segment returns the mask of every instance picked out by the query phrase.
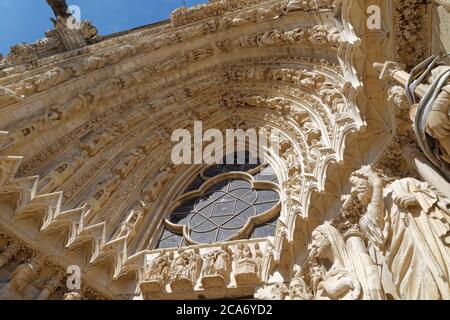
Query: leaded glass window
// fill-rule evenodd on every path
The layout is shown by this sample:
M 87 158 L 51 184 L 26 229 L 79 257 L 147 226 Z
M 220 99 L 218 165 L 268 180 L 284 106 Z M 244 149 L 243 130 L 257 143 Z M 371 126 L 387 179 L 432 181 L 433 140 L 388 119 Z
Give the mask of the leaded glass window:
M 270 166 L 259 163 L 249 165 L 247 156 L 245 164 L 221 165 L 214 165 L 204 170 L 191 184 L 186 190 L 186 199 L 170 215 L 166 222 L 166 226 L 158 245 L 159 248 L 166 248 L 184 246 L 194 243 L 212 243 L 230 240 L 265 237 L 274 235 L 281 205 L 278 186 L 278 180 Z

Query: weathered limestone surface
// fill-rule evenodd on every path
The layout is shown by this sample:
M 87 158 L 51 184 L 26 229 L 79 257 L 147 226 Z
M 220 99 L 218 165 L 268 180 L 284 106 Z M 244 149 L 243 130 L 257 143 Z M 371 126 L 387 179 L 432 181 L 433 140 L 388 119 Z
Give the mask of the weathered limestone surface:
M 429 115 L 424 116 L 424 129 L 435 153 L 423 149 L 413 129 L 417 106 L 407 99 L 405 85 L 415 66 L 437 50 L 436 39 L 447 49 L 450 45 L 443 29 L 433 27 L 433 10 L 439 10 L 439 18 L 449 20 L 448 1 L 375 1 L 380 8 L 382 30 L 368 30 L 366 8 L 375 2 L 363 0 L 213 0 L 193 8 L 180 8 L 171 14 L 170 21 L 109 36 L 100 36 L 92 23 L 84 20 L 76 29 L 69 28 L 65 1 L 48 1 L 55 13 L 54 26 L 41 41 L 13 46 L 8 56 L 0 58 L 0 299 L 44 300 L 49 299 L 197 299 L 246 298 L 292 300 L 449 299 L 450 253 L 450 218 L 449 171 L 435 163 L 433 159 L 449 164 L 450 104 L 448 82 L 438 87 L 432 85 L 448 69 L 443 58 L 411 92 L 417 104 L 428 95 L 436 96 Z M 171 135 L 178 128 L 194 131 L 194 121 L 202 121 L 203 130 L 256 128 L 262 132 L 278 132 L 282 138 L 280 154 L 265 151 L 279 183 L 257 183 L 249 173 L 233 173 L 233 177 L 280 195 L 278 202 L 265 216 L 277 217 L 275 233 L 270 237 L 247 239 L 255 221 L 251 220 L 229 241 L 208 244 L 196 243 L 183 228 L 169 220 L 171 210 L 188 198 L 202 193 L 206 187 L 185 193 L 192 180 L 207 169 L 207 165 L 173 165 Z M 157 247 L 165 227 L 183 234 L 183 247 L 163 249 Z M 82 273 L 80 288 L 67 288 L 67 267 L 77 265 Z M 204 182 L 208 187 L 225 179 L 221 174 Z

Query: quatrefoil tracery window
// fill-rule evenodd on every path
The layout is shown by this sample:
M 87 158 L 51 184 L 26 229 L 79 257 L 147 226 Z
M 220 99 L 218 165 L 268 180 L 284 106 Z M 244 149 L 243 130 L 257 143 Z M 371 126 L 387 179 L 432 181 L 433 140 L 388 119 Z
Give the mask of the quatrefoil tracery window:
M 275 235 L 276 222 L 278 218 L 281 206 L 277 178 L 270 167 L 259 163 L 254 165 L 248 164 L 224 165 L 216 165 L 208 168 L 200 173 L 199 177 L 186 189 L 187 193 L 180 198 L 181 205 L 175 209 L 165 223 L 166 227 L 158 245 L 159 248 L 166 248 L 184 246 L 197 243 L 212 243 L 224 241 L 271 236 Z

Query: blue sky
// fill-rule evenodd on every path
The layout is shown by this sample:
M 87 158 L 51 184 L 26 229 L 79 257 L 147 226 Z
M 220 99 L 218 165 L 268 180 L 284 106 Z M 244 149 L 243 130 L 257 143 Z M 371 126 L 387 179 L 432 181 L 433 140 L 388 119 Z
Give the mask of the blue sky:
M 183 5 L 183 0 L 67 0 L 68 5 L 78 5 L 81 9 L 81 18 L 84 20 L 92 20 L 95 25 L 103 35 L 109 34 L 167 19 L 171 11 Z M 12 45 L 24 42 L 31 43 L 43 37 L 46 30 L 52 28 L 52 24 L 49 19 L 53 14 L 45 0 L 0 0 L 0 53 L 6 55 Z M 186 0 L 187 6 L 192 6 L 196 4 L 209 2 L 206 0 Z

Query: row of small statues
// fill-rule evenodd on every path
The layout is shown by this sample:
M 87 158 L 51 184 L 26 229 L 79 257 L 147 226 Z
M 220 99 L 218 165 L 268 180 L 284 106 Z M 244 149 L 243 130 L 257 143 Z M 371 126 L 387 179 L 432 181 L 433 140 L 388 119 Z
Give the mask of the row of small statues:
M 296 11 L 312 11 L 320 9 L 329 9 L 333 7 L 335 0 L 284 0 L 282 2 L 263 7 L 256 7 L 238 14 L 234 19 L 235 26 L 245 22 L 254 21 L 263 21 L 275 19 L 285 14 Z M 182 7 L 172 12 L 171 19 L 175 26 L 183 25 L 206 19 L 210 17 L 240 8 L 249 7 L 264 1 L 259 0 L 215 0 L 208 3 L 195 6 L 191 8 Z
M 222 277 L 225 283 L 229 283 L 231 274 L 233 270 L 233 262 L 235 262 L 234 273 L 236 275 L 244 272 L 244 265 L 249 264 L 253 266 L 252 270 L 254 274 L 260 276 L 262 260 L 263 256 L 259 244 L 255 244 L 252 249 L 249 244 L 237 244 L 236 252 L 232 252 L 227 244 L 223 244 L 220 249 L 210 251 L 202 255 L 199 248 L 195 248 L 192 250 L 180 248 L 177 253 L 177 258 L 174 257 L 174 252 L 169 253 L 165 250 L 161 251 L 158 257 L 155 258 L 146 273 L 145 277 L 146 281 L 154 281 L 162 283 L 170 282 L 182 279 L 187 279 L 195 286 L 198 280 L 205 277 Z

